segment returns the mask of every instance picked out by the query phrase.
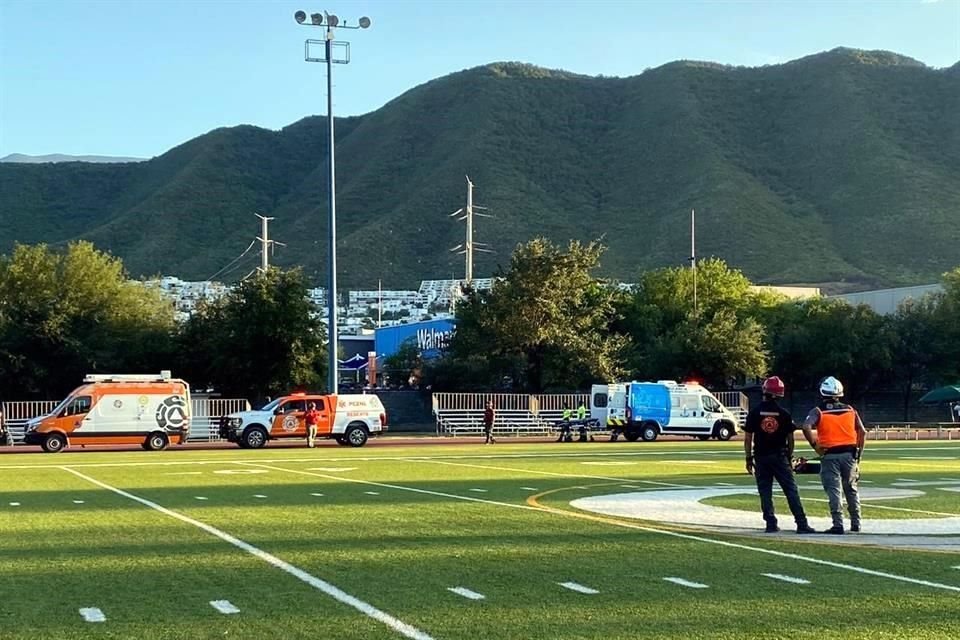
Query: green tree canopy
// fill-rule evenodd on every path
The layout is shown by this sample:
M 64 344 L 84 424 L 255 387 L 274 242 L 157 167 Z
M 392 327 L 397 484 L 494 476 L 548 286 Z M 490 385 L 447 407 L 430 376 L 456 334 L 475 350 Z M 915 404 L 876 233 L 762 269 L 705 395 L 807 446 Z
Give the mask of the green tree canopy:
M 129 279 L 120 260 L 98 250 L 87 241 L 68 244 L 64 252 L 55 252 L 45 245 L 17 245 L 11 255 L 0 258 L 0 382 L 9 397 L 60 397 L 78 384 L 84 374 L 95 372 L 158 372 L 172 367 L 174 316 L 172 303 L 162 298 L 159 290 Z
M 307 283 L 300 269 L 288 271 L 273 269 L 242 282 L 223 298 L 202 305 L 183 327 L 180 336 L 181 349 L 190 378 L 195 387 L 211 386 L 224 394 L 239 397 L 257 397 L 286 393 L 296 388 L 316 389 L 322 387 L 326 370 L 323 327 L 307 297 Z
M 499 269 L 491 291 L 470 292 L 457 307 L 457 331 L 451 343 L 451 357 L 465 364 L 461 368 L 476 373 L 479 358 L 489 384 L 499 384 L 504 377 L 511 379 L 515 388 L 538 392 L 547 389 L 580 388 L 591 381 L 617 379 L 621 374 L 621 351 L 626 341 L 608 330 L 614 315 L 614 290 L 594 276 L 603 248 L 596 242 L 585 244 L 573 241 L 563 249 L 542 237 L 516 247 L 508 269 Z

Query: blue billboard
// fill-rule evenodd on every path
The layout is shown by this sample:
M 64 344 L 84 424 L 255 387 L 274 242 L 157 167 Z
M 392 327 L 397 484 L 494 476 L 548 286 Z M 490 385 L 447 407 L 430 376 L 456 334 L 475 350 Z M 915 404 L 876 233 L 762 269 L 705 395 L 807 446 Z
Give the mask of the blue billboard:
M 381 328 L 375 330 L 375 351 L 381 357 L 388 357 L 396 353 L 404 343 L 409 340 L 414 341 L 422 357 L 429 358 L 438 356 L 442 350 L 446 349 L 455 330 L 455 325 L 452 320 L 443 319 Z

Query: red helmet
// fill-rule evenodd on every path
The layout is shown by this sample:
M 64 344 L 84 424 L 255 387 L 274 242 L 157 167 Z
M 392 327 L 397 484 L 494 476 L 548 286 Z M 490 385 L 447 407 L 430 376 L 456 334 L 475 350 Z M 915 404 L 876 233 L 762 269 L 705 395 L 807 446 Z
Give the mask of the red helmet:
M 762 389 L 763 394 L 770 395 L 774 397 L 783 397 L 785 393 L 785 386 L 782 380 L 777 376 L 773 376 L 768 378 L 763 382 Z

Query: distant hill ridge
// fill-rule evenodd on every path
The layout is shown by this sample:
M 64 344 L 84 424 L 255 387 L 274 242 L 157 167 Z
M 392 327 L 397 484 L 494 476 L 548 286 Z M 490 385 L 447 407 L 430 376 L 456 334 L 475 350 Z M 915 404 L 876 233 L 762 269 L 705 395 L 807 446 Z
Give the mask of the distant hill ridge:
M 370 114 L 337 120 L 339 266 L 344 286 L 366 286 L 379 279 L 388 287 L 412 287 L 422 279 L 462 275 L 462 259 L 448 250 L 463 240 L 463 226 L 446 215 L 464 204 L 465 174 L 476 184 L 475 200 L 496 217 L 477 220 L 475 240 L 490 243 L 498 253 L 478 255 L 475 273 L 483 276 L 505 261 L 516 243 L 539 233 L 557 240 L 603 238 L 609 249 L 602 262 L 607 275 L 631 282 L 641 268 L 684 264 L 689 254 L 689 211 L 697 209 L 697 254 L 722 256 L 759 283 L 833 283 L 838 286 L 892 286 L 931 282 L 960 260 L 960 63 L 938 70 L 896 53 L 839 48 L 779 65 L 749 68 L 694 61 L 676 61 L 627 78 L 592 77 L 520 63 L 498 62 L 448 75 L 413 88 Z M 301 264 L 321 283 L 326 259 L 326 171 L 325 118 L 307 117 L 276 132 L 248 125 L 213 130 L 150 160 L 136 163 L 0 164 L 0 216 L 6 229 L 0 250 L 8 251 L 13 242 L 61 242 L 84 237 L 122 257 L 134 274 L 168 273 L 191 279 L 208 278 L 242 252 L 259 229 L 254 212 L 275 217 L 270 236 L 287 243 L 272 259 L 279 265 Z M 223 276 L 242 277 L 255 265 L 253 251 Z

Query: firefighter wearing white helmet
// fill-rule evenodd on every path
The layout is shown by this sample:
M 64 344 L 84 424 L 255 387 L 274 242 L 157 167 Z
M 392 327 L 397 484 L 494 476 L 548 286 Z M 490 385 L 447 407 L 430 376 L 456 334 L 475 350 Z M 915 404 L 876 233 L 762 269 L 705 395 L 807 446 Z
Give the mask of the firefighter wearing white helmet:
M 821 482 L 828 498 L 833 524 L 825 533 L 844 534 L 844 526 L 841 493 L 845 496 L 850 517 L 850 531 L 858 533 L 861 529 L 861 513 L 858 489 L 858 464 L 864 447 L 866 431 L 858 412 L 851 406 L 840 401 L 844 394 L 843 383 L 831 376 L 822 380 L 819 389 L 822 401 L 809 413 L 803 427 L 804 436 L 821 457 Z

